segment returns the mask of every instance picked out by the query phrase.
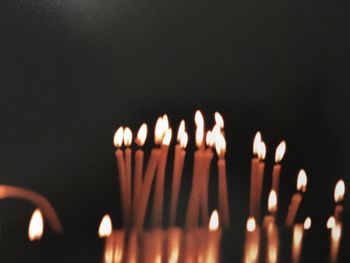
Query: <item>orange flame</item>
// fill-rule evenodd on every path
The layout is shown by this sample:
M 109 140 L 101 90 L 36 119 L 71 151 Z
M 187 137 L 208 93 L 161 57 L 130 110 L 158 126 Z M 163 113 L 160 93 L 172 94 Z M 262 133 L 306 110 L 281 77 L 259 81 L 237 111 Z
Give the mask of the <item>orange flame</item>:
M 310 217 L 307 217 L 304 222 L 304 226 L 303 224 L 304 230 L 309 230 L 311 227 L 312 222 Z
M 155 144 L 160 144 L 164 135 L 165 129 L 165 125 L 163 121 L 163 117 L 158 117 L 155 128 L 154 136 L 155 140 Z
M 271 213 L 275 213 L 277 210 L 277 197 L 276 192 L 275 190 L 271 190 L 269 194 L 268 201 L 268 211 Z
M 339 180 L 336 185 L 335 187 L 334 194 L 334 199 L 336 203 L 337 203 L 343 200 L 344 199 L 345 191 L 345 184 L 343 180 Z
M 165 134 L 162 140 L 162 144 L 165 145 L 169 146 L 171 141 L 172 135 L 172 129 L 168 129 Z
M 188 135 L 185 131 L 184 134 L 183 132 L 180 138 L 180 143 L 179 141 L 181 148 L 185 149 L 187 145 L 188 141 Z
M 335 225 L 336 224 L 334 216 L 330 216 L 328 220 L 327 221 L 326 227 L 329 229 L 332 229 Z
M 200 148 L 202 146 L 204 138 L 204 127 L 202 126 L 197 126 L 196 133 L 196 144 L 197 148 Z
M 223 156 L 225 154 L 226 150 L 226 142 L 225 138 L 221 133 L 220 136 L 216 136 L 215 141 L 215 146 L 218 156 Z
M 114 144 L 116 148 L 120 148 L 122 146 L 123 140 L 124 129 L 123 127 L 119 127 L 115 133 L 113 138 Z
M 204 119 L 202 114 L 198 109 L 195 114 L 195 123 L 197 127 L 202 127 L 204 130 Z
M 217 112 L 216 111 L 214 116 L 216 125 L 218 125 L 222 130 L 224 127 L 224 122 L 223 118 L 220 113 Z
M 248 232 L 252 232 L 255 231 L 256 227 L 256 222 L 254 218 L 255 217 L 249 217 L 246 224 L 246 228 Z
M 218 230 L 219 226 L 219 217 L 217 209 L 216 211 L 215 209 L 212 213 L 210 218 L 208 227 L 210 232 Z
M 301 169 L 298 174 L 297 181 L 297 190 L 300 191 L 304 192 L 306 191 L 307 181 L 307 177 L 306 172 L 302 169 Z
M 255 136 L 254 138 L 253 147 L 253 153 L 254 155 L 258 155 L 258 149 L 260 144 L 262 140 L 261 135 L 262 134 L 258 131 Z
M 257 151 L 257 153 L 259 160 L 264 160 L 266 155 L 266 146 L 264 142 L 262 141 L 261 141 L 258 146 Z
M 178 130 L 177 137 L 177 141 L 180 142 L 182 135 L 182 134 L 186 132 L 185 127 L 185 122 L 183 119 L 180 123 Z
M 32 215 L 30 220 L 28 232 L 28 237 L 30 241 L 39 240 L 42 238 L 44 231 L 44 222 L 42 214 L 40 210 L 36 208 Z
M 141 147 L 143 146 L 146 140 L 147 136 L 147 124 L 145 123 L 143 123 L 140 127 L 138 131 L 137 136 L 135 141 L 138 146 Z
M 163 121 L 163 130 L 164 128 L 163 134 L 164 132 L 163 136 L 165 133 L 169 128 L 169 120 L 167 115 L 165 113 L 162 117 Z
M 282 161 L 280 160 L 282 160 L 286 150 L 286 144 L 284 140 L 278 145 L 277 149 L 276 147 L 275 158 L 275 162 L 277 163 Z
M 99 238 L 104 238 L 109 237 L 112 233 L 112 224 L 110 216 L 107 214 L 105 215 L 104 215 L 99 226 L 98 233 Z
M 131 145 L 132 141 L 132 133 L 130 128 L 128 127 L 127 126 L 124 130 L 124 144 L 127 148 L 128 147 Z

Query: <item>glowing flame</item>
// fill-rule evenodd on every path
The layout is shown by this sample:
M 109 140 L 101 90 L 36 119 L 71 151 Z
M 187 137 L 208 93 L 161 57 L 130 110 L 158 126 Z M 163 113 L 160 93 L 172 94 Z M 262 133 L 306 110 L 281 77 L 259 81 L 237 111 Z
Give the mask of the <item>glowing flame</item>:
M 185 149 L 187 145 L 188 141 L 188 135 L 185 131 L 184 134 L 183 132 L 180 138 L 180 144 L 181 148 Z
M 162 140 L 162 144 L 165 145 L 169 146 L 171 141 L 172 135 L 172 130 L 170 129 L 168 129 L 165 134 Z
M 183 119 L 180 123 L 178 130 L 177 137 L 177 141 L 180 142 L 182 134 L 184 134 L 186 132 L 185 129 L 185 122 Z
M 219 218 L 218 211 L 216 210 L 214 210 L 211 215 L 209 222 L 209 227 L 208 225 L 209 231 L 214 231 L 218 230 L 219 226 Z
M 328 229 L 332 229 L 335 225 L 336 224 L 334 216 L 330 216 L 328 220 L 327 221 L 327 225 L 326 225 Z
M 218 125 L 222 130 L 224 127 L 224 122 L 223 118 L 220 113 L 217 112 L 216 111 L 214 116 L 216 125 Z
M 256 222 L 254 218 L 253 217 L 249 217 L 246 224 L 246 228 L 248 232 L 252 232 L 255 231 L 256 227 Z
M 195 114 L 195 123 L 197 127 L 202 127 L 204 130 L 204 119 L 202 114 L 198 109 Z
M 336 241 L 340 241 L 339 240 L 341 237 L 342 231 L 342 227 L 340 223 L 336 224 L 335 225 L 332 229 L 331 234 L 332 240 Z
M 306 191 L 307 181 L 307 176 L 304 170 L 302 169 L 301 169 L 298 174 L 297 181 L 297 190 L 300 191 L 304 192 Z
M 345 184 L 343 180 L 339 180 L 336 185 L 335 187 L 334 194 L 334 198 L 335 202 L 339 202 L 343 200 L 344 199 L 345 189 Z
M 138 131 L 137 136 L 135 141 L 139 147 L 143 146 L 145 142 L 147 135 L 147 124 L 145 123 L 143 123 L 140 127 Z
M 123 140 L 124 129 L 123 127 L 119 127 L 117 131 L 116 131 L 114 135 L 114 139 L 113 139 L 115 147 L 118 148 L 122 146 Z
M 111 235 L 112 231 L 112 224 L 110 216 L 107 213 L 102 219 L 100 224 L 99 227 L 98 232 L 98 236 L 101 238 L 109 237 Z
M 286 145 L 285 141 L 282 141 L 278 146 L 276 149 L 275 156 L 275 162 L 277 163 L 281 161 L 285 153 L 286 149 Z
M 304 229 L 305 230 L 309 230 L 311 227 L 312 222 L 310 217 L 307 217 L 304 222 L 304 227 L 303 225 Z
M 257 151 L 258 158 L 261 160 L 264 160 L 266 155 L 266 146 L 264 142 L 262 141 L 261 141 L 258 146 Z
M 269 194 L 268 201 L 268 211 L 271 213 L 275 213 L 277 210 L 277 196 L 275 190 L 271 190 Z
M 40 210 L 36 208 L 32 215 L 30 220 L 28 232 L 28 237 L 30 241 L 39 240 L 42 238 L 44 231 L 44 222 L 42 214 Z
M 196 145 L 199 149 L 203 144 L 204 136 L 204 127 L 202 126 L 198 126 L 196 130 Z
M 215 139 L 212 131 L 207 131 L 206 138 L 206 145 L 209 147 L 213 147 L 215 143 Z
M 162 117 L 163 121 L 162 119 L 163 123 L 163 130 L 164 128 L 163 133 L 164 133 L 163 136 L 165 133 L 169 128 L 169 120 L 167 115 L 165 113 Z
M 128 127 L 127 126 L 124 130 L 124 145 L 128 147 L 131 145 L 132 141 L 132 133 L 130 128 Z
M 215 139 L 215 146 L 218 156 L 223 156 L 225 154 L 226 150 L 226 142 L 225 138 L 221 133 L 219 137 L 218 135 Z
M 301 244 L 301 243 L 303 236 L 303 228 L 298 226 L 301 226 L 299 225 L 295 225 L 293 229 L 293 247 L 296 248 L 300 246 Z
M 258 154 L 258 149 L 260 144 L 262 140 L 261 135 L 262 134 L 258 131 L 255 136 L 253 144 L 253 154 L 256 155 Z
M 164 135 L 165 129 L 164 131 L 165 126 L 163 121 L 163 117 L 159 117 L 157 120 L 155 128 L 155 134 L 154 132 L 155 140 L 155 144 L 160 144 Z

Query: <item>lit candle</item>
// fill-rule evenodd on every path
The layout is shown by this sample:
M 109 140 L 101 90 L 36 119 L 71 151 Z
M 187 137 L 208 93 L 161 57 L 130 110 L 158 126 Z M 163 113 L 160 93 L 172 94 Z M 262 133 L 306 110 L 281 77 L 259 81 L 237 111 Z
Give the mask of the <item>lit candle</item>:
M 182 232 L 180 228 L 171 227 L 168 231 L 168 237 L 166 258 L 167 258 L 166 262 L 169 263 L 176 263 L 180 262 L 180 255 L 182 242 Z
M 143 247 L 142 262 L 149 263 L 159 263 L 163 262 L 163 251 L 162 247 L 163 243 L 163 234 L 162 229 L 158 228 L 148 232 L 144 232 L 142 237 L 143 243 L 142 241 Z
M 114 152 L 117 160 L 118 168 L 119 179 L 119 183 L 121 198 L 122 216 L 123 220 L 123 224 L 125 225 L 129 222 L 129 218 L 127 202 L 127 192 L 126 187 L 127 183 L 124 159 L 123 151 L 119 148 L 123 145 L 123 140 L 124 128 L 120 127 L 115 133 L 113 141 L 114 141 L 114 146 L 118 149 Z
M 34 241 L 39 240 L 42 238 L 44 231 L 44 221 L 43 216 L 40 210 L 41 209 L 35 209 L 31 217 L 28 230 L 28 237 L 30 241 Z
M 243 262 L 246 263 L 255 263 L 259 262 L 260 242 L 260 230 L 258 225 L 256 225 L 256 221 L 253 217 L 249 217 L 247 221 L 246 228 L 246 236 L 244 249 L 244 253 Z
M 254 138 L 253 147 L 253 155 L 254 155 L 251 161 L 251 170 L 250 191 L 250 207 L 249 212 L 250 216 L 256 216 L 257 214 L 256 194 L 258 177 L 257 179 L 257 173 L 259 161 L 258 154 L 258 149 L 261 142 L 261 136 L 260 132 L 257 132 Z
M 195 151 L 194 158 L 192 185 L 189 202 L 187 210 L 186 219 L 186 228 L 192 228 L 198 225 L 199 209 L 200 200 L 201 180 L 201 170 L 203 161 L 203 157 L 205 152 L 204 145 L 204 119 L 200 111 L 197 111 L 195 115 L 196 131 L 196 142 L 197 150 Z
M 262 190 L 263 186 L 264 170 L 265 166 L 264 160 L 266 155 L 266 146 L 265 144 L 262 140 L 258 146 L 257 152 L 259 161 L 259 162 L 257 166 L 256 177 L 257 180 L 256 185 L 256 193 L 255 197 L 256 209 L 255 218 L 259 219 L 260 217 L 261 203 Z
M 219 186 L 218 190 L 218 194 L 219 212 L 223 227 L 228 227 L 230 224 L 229 211 L 228 194 L 227 189 L 226 166 L 225 156 L 226 148 L 226 142 L 224 136 L 220 133 L 215 139 L 215 145 L 217 153 L 219 158 L 218 163 L 218 172 L 219 176 L 218 181 Z
M 339 180 L 336 185 L 335 187 L 334 194 L 334 200 L 336 204 L 334 213 L 334 217 L 337 222 L 341 221 L 341 216 L 343 211 L 343 207 L 342 202 L 344 198 L 345 192 L 345 184 L 343 180 Z
M 132 163 L 132 151 L 130 148 L 132 141 L 132 133 L 130 129 L 131 128 L 126 127 L 124 130 L 124 135 L 123 137 L 126 148 L 124 152 L 125 156 L 125 185 L 126 203 L 128 218 L 126 222 L 123 222 L 128 225 L 131 223 L 132 205 L 131 199 L 132 191 L 131 192 L 132 186 L 131 173 L 132 173 L 131 169 Z
M 336 263 L 337 261 L 339 250 L 341 240 L 342 232 L 342 224 L 339 222 L 332 227 L 331 231 L 330 250 L 330 262 L 332 263 Z
M 267 228 L 270 224 L 274 224 L 275 222 L 275 215 L 277 211 L 277 196 L 275 190 L 271 190 L 269 194 L 268 201 L 268 210 L 269 214 L 264 217 L 264 227 Z
M 291 256 L 292 254 L 291 262 L 294 263 L 298 263 L 300 260 L 301 255 L 302 251 L 302 245 L 304 234 L 304 230 L 307 230 L 311 228 L 311 218 L 309 217 L 307 218 L 306 218 L 303 225 L 301 224 L 295 224 L 293 228 L 293 236 L 292 247 Z
M 211 215 L 209 222 L 208 229 L 209 230 L 208 237 L 208 245 L 206 249 L 206 253 L 205 260 L 204 262 L 209 263 L 217 263 L 219 262 L 220 248 L 221 230 L 219 228 L 219 218 L 218 211 L 214 210 Z
M 285 141 L 282 141 L 278 146 L 276 149 L 275 156 L 275 165 L 273 166 L 272 177 L 272 188 L 276 193 L 277 197 L 279 193 L 279 185 L 281 169 L 281 165 L 280 163 L 283 158 L 284 155 L 286 150 L 286 145 Z
M 138 232 L 134 230 L 129 233 L 127 249 L 127 257 L 125 262 L 131 263 L 135 263 L 139 262 L 138 257 Z
M 296 214 L 302 199 L 302 193 L 306 191 L 307 181 L 307 177 L 305 172 L 302 168 L 298 173 L 297 184 L 297 191 L 298 192 L 293 195 L 288 209 L 288 213 L 285 221 L 285 225 L 288 227 L 292 226 L 294 222 Z
M 170 214 L 169 221 L 171 226 L 175 225 L 176 219 L 176 214 L 178 201 L 183 170 L 184 161 L 186 153 L 185 149 L 187 145 L 188 140 L 188 136 L 185 130 L 185 122 L 181 121 L 178 132 L 177 137 L 178 144 L 175 147 L 174 164 L 173 171 L 172 186 L 170 204 Z
M 142 149 L 140 148 L 144 145 L 147 135 L 147 126 L 144 122 L 140 127 L 135 141 L 139 148 L 135 153 L 135 160 L 134 179 L 133 200 L 133 216 L 136 216 L 138 208 L 138 204 L 137 204 L 141 188 L 143 177 L 142 179 L 143 173 L 143 165 L 144 153 Z

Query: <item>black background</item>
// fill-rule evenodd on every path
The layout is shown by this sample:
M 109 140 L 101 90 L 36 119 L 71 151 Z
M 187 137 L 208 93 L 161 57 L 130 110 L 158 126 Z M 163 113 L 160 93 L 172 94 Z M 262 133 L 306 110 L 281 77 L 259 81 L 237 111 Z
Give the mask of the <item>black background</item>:
M 287 140 L 287 153 L 283 162 L 280 220 L 283 220 L 290 197 L 295 190 L 296 174 L 301 167 L 308 173 L 309 187 L 300 211 L 300 222 L 308 215 L 313 219 L 312 241 L 308 248 L 313 256 L 325 259 L 328 247 L 328 238 L 324 223 L 333 210 L 333 191 L 336 181 L 342 177 L 349 186 L 349 156 L 350 106 L 349 102 L 350 16 L 345 1 L 203 1 L 126 1 L 122 0 L 30 1 L 5 1 L 0 4 L 0 183 L 21 186 L 40 192 L 53 203 L 64 225 L 66 247 L 58 258 L 64 262 L 95 262 L 98 254 L 87 240 L 94 240 L 101 217 L 107 212 L 112 215 L 115 226 L 120 224 L 118 185 L 112 140 L 116 127 L 128 124 L 135 132 L 142 122 L 147 122 L 152 129 L 158 115 L 168 113 L 172 125 L 176 131 L 180 120 L 185 117 L 191 137 L 188 152 L 194 151 L 193 116 L 196 109 L 201 109 L 206 116 L 207 125 L 212 125 L 214 111 L 220 111 L 225 119 L 228 145 L 227 158 L 232 223 L 238 231 L 242 231 L 247 216 L 250 162 L 253 136 L 257 130 L 261 131 L 267 144 L 266 194 L 268 189 L 275 148 L 281 139 Z M 28 221 L 34 207 L 21 201 L 5 200 L 0 202 L 1 243 L 8 239 L 25 238 Z M 15 248 L 4 251 L 0 248 L 3 262 L 11 262 Z M 188 153 L 185 179 L 190 183 L 191 157 Z M 344 223 L 349 219 L 349 198 L 345 199 Z M 186 189 L 182 197 L 180 218 L 184 217 Z M 215 208 L 215 194 L 212 194 L 211 208 Z M 149 139 L 147 149 L 153 145 Z

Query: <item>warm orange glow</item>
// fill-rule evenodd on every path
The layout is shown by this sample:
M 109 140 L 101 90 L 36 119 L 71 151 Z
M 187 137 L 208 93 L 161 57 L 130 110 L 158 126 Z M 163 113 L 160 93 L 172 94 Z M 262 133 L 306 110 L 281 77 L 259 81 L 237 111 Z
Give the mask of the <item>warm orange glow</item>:
M 181 139 L 182 134 L 186 132 L 185 129 L 185 122 L 183 119 L 180 123 L 178 130 L 177 137 L 177 141 L 180 142 L 180 137 Z
M 225 154 L 226 150 L 226 142 L 225 138 L 221 133 L 220 135 L 215 137 L 215 146 L 218 156 L 223 156 Z
M 271 190 L 269 194 L 268 201 L 268 211 L 271 213 L 275 213 L 277 210 L 277 196 L 275 190 Z
M 107 213 L 102 219 L 100 224 L 99 227 L 98 232 L 98 236 L 101 238 L 105 238 L 110 236 L 112 232 L 112 224 L 110 216 Z
M 147 124 L 145 123 L 143 123 L 140 127 L 138 131 L 137 136 L 135 141 L 136 143 L 139 147 L 143 146 L 146 140 L 147 134 Z
M 223 118 L 220 113 L 217 112 L 216 111 L 214 116 L 216 125 L 218 125 L 222 130 L 224 127 L 224 122 Z
M 307 181 L 307 176 L 304 170 L 302 169 L 301 169 L 298 174 L 297 181 L 297 190 L 300 191 L 304 192 L 306 191 Z
M 311 228 L 312 222 L 310 217 L 307 217 L 304 222 L 304 226 L 303 224 L 304 230 L 309 230 Z
M 44 222 L 42 214 L 40 210 L 36 208 L 32 215 L 30 220 L 28 232 L 28 237 L 30 241 L 39 240 L 42 238 L 44 231 Z
M 206 138 L 206 145 L 209 147 L 213 147 L 215 143 L 215 139 L 212 131 L 207 131 Z
M 197 126 L 196 133 L 196 144 L 197 148 L 199 148 L 203 145 L 204 135 L 204 127 L 202 126 Z
M 262 140 L 261 135 L 262 134 L 258 131 L 255 136 L 253 144 L 253 154 L 256 155 L 258 154 L 258 149 L 260 144 Z
M 162 140 L 162 144 L 165 145 L 169 146 L 171 141 L 172 135 L 172 130 L 170 129 L 168 129 L 165 134 Z
M 132 141 L 132 133 L 130 128 L 128 127 L 127 126 L 124 130 L 124 138 L 123 136 L 124 141 L 124 145 L 127 147 L 129 147 L 131 145 Z
M 165 125 L 164 127 L 163 117 L 159 117 L 157 120 L 155 128 L 155 132 L 154 134 L 155 140 L 155 144 L 160 144 L 164 135 L 165 130 L 164 132 Z
M 286 150 L 286 145 L 285 141 L 282 141 L 278 146 L 276 149 L 275 156 L 275 162 L 277 163 L 281 161 L 282 160 Z
M 334 201 L 337 203 L 343 200 L 344 199 L 345 189 L 345 184 L 343 180 L 339 180 L 336 185 L 335 187 L 334 194 Z
M 123 140 L 124 129 L 123 127 L 119 127 L 115 133 L 113 138 L 114 144 L 116 148 L 120 148 L 122 146 Z
M 332 229 L 335 225 L 336 224 L 334 216 L 330 216 L 328 220 L 327 221 L 327 225 L 326 225 L 328 229 Z
M 209 227 L 208 225 L 209 231 L 214 231 L 218 230 L 219 226 L 219 218 L 218 211 L 216 210 L 214 210 L 211 215 L 209 222 Z
M 261 160 L 264 160 L 266 155 L 266 146 L 264 142 L 262 141 L 261 141 L 258 146 L 257 151 L 258 158 Z
M 298 224 L 294 226 L 293 231 L 293 248 L 296 249 L 300 247 L 302 241 L 303 235 L 303 227 L 300 226 L 302 225 L 298 225 Z
M 249 217 L 246 224 L 246 228 L 248 232 L 252 232 L 255 231 L 256 227 L 256 222 L 254 218 L 253 217 Z
M 331 235 L 332 240 L 337 241 L 339 241 L 341 237 L 342 233 L 342 227 L 341 223 L 338 223 L 332 228 Z
M 204 119 L 202 114 L 198 109 L 195 114 L 195 123 L 197 127 L 202 127 L 204 130 Z
M 185 149 L 187 145 L 188 141 L 188 135 L 185 131 L 184 134 L 183 132 L 180 138 L 180 143 L 179 141 L 181 148 Z

